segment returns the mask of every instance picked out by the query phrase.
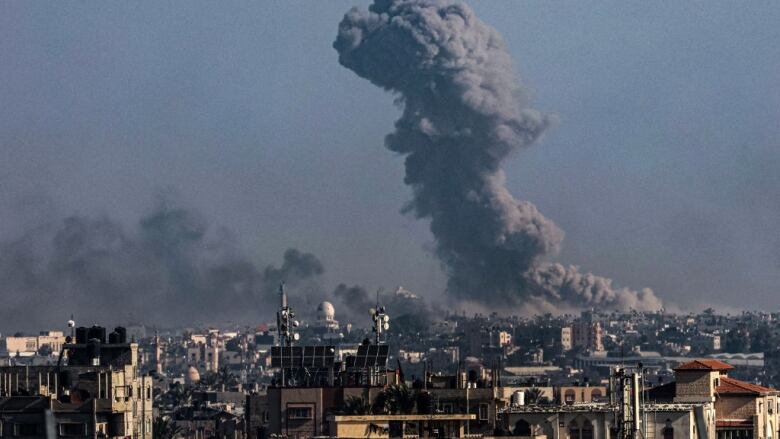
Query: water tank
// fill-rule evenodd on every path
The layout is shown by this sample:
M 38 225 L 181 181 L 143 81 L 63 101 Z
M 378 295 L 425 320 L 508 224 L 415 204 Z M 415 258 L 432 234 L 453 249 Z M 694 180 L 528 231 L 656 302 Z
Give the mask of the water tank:
M 119 335 L 119 339 L 118 343 L 123 343 L 121 344 L 127 343 L 127 332 L 126 328 L 120 326 L 115 328 L 114 331 Z
M 78 344 L 85 344 L 87 341 L 88 328 L 84 327 L 77 327 L 75 332 L 76 336 L 76 341 L 74 341 Z
M 511 405 L 514 406 L 521 406 L 525 405 L 525 393 L 522 391 L 516 391 L 511 395 Z
M 87 340 L 97 339 L 102 343 L 106 343 L 106 329 L 103 327 L 95 325 L 90 328 L 87 333 Z

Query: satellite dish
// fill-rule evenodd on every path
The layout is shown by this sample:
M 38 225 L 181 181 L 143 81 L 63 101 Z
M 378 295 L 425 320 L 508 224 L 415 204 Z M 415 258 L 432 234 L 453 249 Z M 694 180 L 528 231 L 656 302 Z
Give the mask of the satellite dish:
M 300 321 L 295 320 L 294 322 L 293 320 L 293 325 L 294 327 L 298 327 L 300 323 L 298 322 Z
M 372 317 L 376 315 L 377 312 L 375 308 L 370 308 L 369 311 L 369 313 Z
M 383 319 L 385 323 L 389 322 L 389 317 L 388 315 L 385 315 L 384 314 Z
M 389 328 L 389 323 L 385 322 L 387 323 L 384 323 L 384 327 L 383 325 L 384 330 L 388 330 Z
M 293 339 L 296 341 L 298 341 L 300 337 L 301 336 L 297 333 L 293 334 Z

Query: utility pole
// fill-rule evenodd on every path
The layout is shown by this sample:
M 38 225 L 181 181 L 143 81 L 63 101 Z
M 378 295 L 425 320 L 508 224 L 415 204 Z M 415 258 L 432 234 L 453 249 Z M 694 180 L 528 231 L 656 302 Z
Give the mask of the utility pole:
M 299 334 L 294 331 L 294 328 L 299 326 L 299 322 L 294 320 L 295 314 L 293 310 L 288 303 L 284 282 L 281 282 L 279 287 L 280 307 L 277 313 L 277 323 L 278 341 L 281 353 L 281 387 L 286 386 L 285 370 L 286 366 L 284 359 L 286 350 L 289 351 L 289 355 L 292 356 L 292 349 L 293 341 L 299 340 Z
M 377 299 L 376 308 L 372 308 L 368 311 L 373 321 L 373 327 L 372 329 L 375 334 L 375 344 L 380 345 L 380 334 L 389 330 L 389 323 L 390 317 L 386 312 L 385 307 L 379 305 L 379 296 L 381 289 L 377 291 Z

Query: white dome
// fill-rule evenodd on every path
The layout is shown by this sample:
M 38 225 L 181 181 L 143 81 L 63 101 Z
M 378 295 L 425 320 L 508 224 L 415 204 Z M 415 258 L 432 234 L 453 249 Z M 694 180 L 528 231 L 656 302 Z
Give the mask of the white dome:
M 188 384 L 195 384 L 199 382 L 200 380 L 200 375 L 198 371 L 194 366 L 190 366 L 188 369 L 187 373 L 186 380 Z
M 335 309 L 333 305 L 328 301 L 324 301 L 318 305 L 317 310 L 317 319 L 321 321 L 331 321 L 335 319 Z

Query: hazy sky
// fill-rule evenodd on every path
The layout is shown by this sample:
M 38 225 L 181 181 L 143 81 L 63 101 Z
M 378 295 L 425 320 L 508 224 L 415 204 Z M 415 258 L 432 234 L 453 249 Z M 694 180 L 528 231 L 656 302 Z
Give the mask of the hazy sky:
M 277 262 L 288 246 L 317 253 L 327 267 L 326 281 L 390 287 L 400 284 L 421 294 L 438 295 L 447 282 L 430 250 L 433 242 L 425 224 L 399 212 L 411 194 L 403 182 L 403 161 L 382 146 L 399 114 L 392 97 L 339 65 L 332 45 L 341 16 L 357 1 L 301 2 L 16 2 L 0 2 L 0 239 L 8 239 L 35 225 L 66 214 L 106 214 L 130 224 L 146 212 L 159 192 L 173 193 L 213 223 L 233 230 L 243 248 L 261 264 Z M 537 145 L 514 156 L 506 168 L 509 187 L 517 198 L 530 200 L 567 233 L 560 259 L 634 288 L 651 287 L 667 302 L 694 309 L 714 305 L 729 308 L 780 309 L 780 58 L 780 3 L 670 2 L 594 2 L 486 1 L 470 3 L 479 17 L 502 33 L 536 109 L 556 114 L 561 121 Z

